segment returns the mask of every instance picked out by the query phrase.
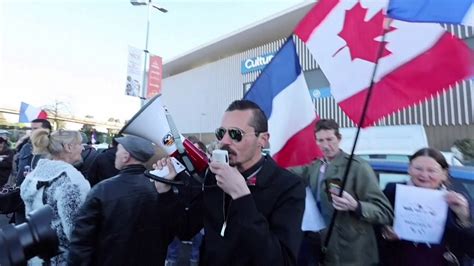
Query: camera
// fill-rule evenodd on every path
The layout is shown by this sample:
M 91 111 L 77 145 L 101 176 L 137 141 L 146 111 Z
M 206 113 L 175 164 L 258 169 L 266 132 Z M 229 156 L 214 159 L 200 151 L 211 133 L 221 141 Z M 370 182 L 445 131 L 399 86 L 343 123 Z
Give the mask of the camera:
M 21 265 L 26 265 L 27 260 L 36 256 L 46 261 L 60 253 L 59 246 L 59 241 L 55 231 L 51 227 L 51 223 L 53 215 L 53 211 L 51 207 L 47 205 L 43 207 L 31 212 L 27 215 L 26 222 L 15 226 L 10 224 L 0 228 L 0 266 Z

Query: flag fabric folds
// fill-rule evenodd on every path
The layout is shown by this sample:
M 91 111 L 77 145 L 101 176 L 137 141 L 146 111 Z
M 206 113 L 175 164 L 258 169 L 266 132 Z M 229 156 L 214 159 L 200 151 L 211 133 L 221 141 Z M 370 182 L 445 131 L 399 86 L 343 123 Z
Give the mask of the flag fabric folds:
M 319 157 L 321 157 L 321 153 L 315 142 L 314 127 L 316 120 L 316 116 L 314 108 L 304 76 L 296 52 L 295 44 L 291 36 L 289 38 L 265 68 L 244 97 L 244 99 L 250 100 L 256 103 L 261 107 L 268 119 L 270 138 L 270 154 L 280 166 L 285 167 L 296 166 L 306 164 Z
M 21 102 L 19 117 L 19 123 L 28 123 L 35 119 L 47 119 L 48 117 L 47 113 L 41 109 L 28 104 L 23 102 Z
M 387 12 L 389 17 L 396 19 L 413 22 L 430 22 L 441 23 L 462 24 L 470 26 L 474 26 L 474 0 L 394 0 L 390 0 Z
M 331 86 L 331 92 L 341 108 L 354 122 L 358 123 L 374 69 L 378 60 L 378 67 L 374 77 L 373 91 L 363 126 L 372 125 L 384 116 L 425 99 L 474 74 L 474 53 L 460 40 L 448 33 L 439 24 L 423 23 L 412 23 L 395 20 L 384 30 L 385 17 L 383 12 L 388 3 L 382 0 L 378 1 L 368 0 L 355 1 L 320 0 L 295 29 L 295 34 L 304 42 L 320 66 Z

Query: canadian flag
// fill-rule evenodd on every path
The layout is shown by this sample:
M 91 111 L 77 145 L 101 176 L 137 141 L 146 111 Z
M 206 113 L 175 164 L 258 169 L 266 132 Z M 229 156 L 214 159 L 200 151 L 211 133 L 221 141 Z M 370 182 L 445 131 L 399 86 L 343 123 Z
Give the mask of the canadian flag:
M 362 114 L 362 109 L 378 58 L 378 66 L 375 74 L 373 91 L 363 126 L 372 125 L 383 116 L 420 101 L 437 92 L 448 88 L 456 82 L 474 75 L 474 53 L 460 40 L 445 31 L 439 24 L 421 23 L 412 23 L 393 20 L 389 27 L 385 29 L 385 37 L 383 41 L 385 17 L 385 10 L 389 2 L 385 0 L 320 0 L 295 29 L 295 33 L 308 47 L 330 83 L 332 94 L 345 113 L 357 124 Z

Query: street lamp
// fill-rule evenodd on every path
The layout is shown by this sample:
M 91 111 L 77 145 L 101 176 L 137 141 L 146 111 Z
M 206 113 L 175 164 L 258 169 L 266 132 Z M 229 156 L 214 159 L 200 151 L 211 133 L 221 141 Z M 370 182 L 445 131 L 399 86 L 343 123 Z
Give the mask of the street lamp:
M 141 96 L 141 105 L 143 106 L 145 102 L 147 92 L 146 73 L 148 61 L 149 52 L 148 49 L 149 38 L 150 20 L 151 9 L 152 7 L 162 12 L 162 13 L 166 13 L 169 11 L 166 9 L 158 6 L 152 3 L 152 0 L 130 0 L 131 4 L 135 6 L 139 6 L 146 5 L 148 6 L 147 23 L 146 37 L 145 46 L 145 51 L 144 49 L 145 55 L 144 65 L 143 76 L 143 80 Z

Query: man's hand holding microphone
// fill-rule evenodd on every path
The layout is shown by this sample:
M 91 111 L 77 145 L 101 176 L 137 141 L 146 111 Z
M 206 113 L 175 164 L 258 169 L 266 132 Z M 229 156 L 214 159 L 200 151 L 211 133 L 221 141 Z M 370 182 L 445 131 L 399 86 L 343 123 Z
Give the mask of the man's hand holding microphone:
M 221 188 L 224 192 L 232 197 L 232 199 L 236 199 L 251 193 L 246 183 L 244 178 L 236 168 L 229 165 L 227 151 L 225 150 L 215 150 L 212 155 L 209 167 L 210 171 L 215 174 L 216 182 L 217 186 Z M 153 166 L 154 169 L 160 170 L 167 166 L 170 172 L 162 178 L 169 180 L 173 180 L 178 175 L 172 161 L 172 158 L 168 157 L 169 158 L 164 158 L 158 161 Z M 154 182 L 156 188 L 159 193 L 165 193 L 171 189 L 170 185 L 160 182 Z

